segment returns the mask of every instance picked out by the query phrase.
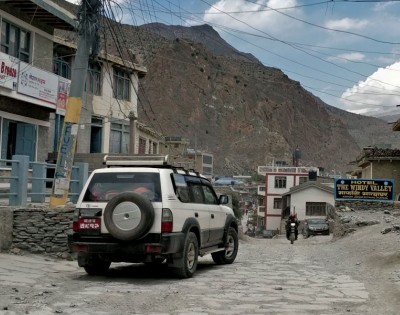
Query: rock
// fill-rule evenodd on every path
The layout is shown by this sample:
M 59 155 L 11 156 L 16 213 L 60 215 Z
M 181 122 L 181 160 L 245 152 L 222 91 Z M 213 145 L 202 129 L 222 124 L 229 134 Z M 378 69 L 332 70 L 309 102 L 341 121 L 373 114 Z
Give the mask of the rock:
M 384 214 L 389 214 L 390 216 L 391 212 L 388 210 L 384 210 Z
M 392 228 L 388 227 L 390 228 L 386 228 L 380 232 L 383 234 L 386 234 L 392 231 Z

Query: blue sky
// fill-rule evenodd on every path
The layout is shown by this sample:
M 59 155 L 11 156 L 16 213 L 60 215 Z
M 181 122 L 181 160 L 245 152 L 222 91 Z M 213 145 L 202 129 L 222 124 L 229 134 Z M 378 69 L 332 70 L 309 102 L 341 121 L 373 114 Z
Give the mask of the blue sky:
M 242 52 L 251 53 L 259 59 L 265 66 L 279 68 L 292 79 L 300 82 L 303 87 L 329 104 L 356 113 L 377 116 L 381 116 L 388 112 L 399 113 L 400 109 L 395 106 L 400 103 L 400 1 L 336 0 L 331 1 L 317 0 L 156 0 L 116 0 L 115 11 L 119 19 L 125 23 L 135 25 L 155 22 L 185 26 L 209 24 L 230 44 Z

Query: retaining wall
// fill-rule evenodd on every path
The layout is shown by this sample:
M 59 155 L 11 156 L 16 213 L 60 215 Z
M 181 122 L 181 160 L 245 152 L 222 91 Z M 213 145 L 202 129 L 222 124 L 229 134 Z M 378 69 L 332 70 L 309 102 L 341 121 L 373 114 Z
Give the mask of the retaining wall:
M 70 207 L 51 209 L 47 207 L 38 207 L 34 208 L 21 208 L 10 210 L 13 218 L 12 231 L 12 241 L 9 248 L 11 251 L 16 252 L 23 250 L 39 254 L 48 254 L 59 257 L 65 258 L 69 256 L 69 251 L 67 245 L 67 233 L 72 227 L 72 222 L 74 207 Z

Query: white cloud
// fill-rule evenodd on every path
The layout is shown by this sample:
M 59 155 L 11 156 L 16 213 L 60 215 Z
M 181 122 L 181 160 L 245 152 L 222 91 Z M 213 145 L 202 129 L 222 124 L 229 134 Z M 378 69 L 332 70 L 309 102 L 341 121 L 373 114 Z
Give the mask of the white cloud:
M 347 53 L 336 55 L 338 56 L 333 56 L 328 58 L 329 61 L 342 62 L 358 61 L 362 61 L 365 59 L 365 55 L 361 53 L 357 52 L 350 52 L 352 53 Z
M 342 95 L 342 101 L 346 110 L 360 114 L 377 115 L 394 109 L 396 105 L 400 104 L 400 61 L 385 68 L 381 68 L 379 69 L 365 80 L 360 82 L 351 88 L 347 89 Z
M 347 31 L 354 30 L 358 30 L 366 28 L 369 24 L 369 20 L 364 20 L 347 18 L 343 18 L 343 19 L 336 20 L 332 20 L 328 21 L 325 23 L 325 27 L 335 29 Z
M 277 9 L 291 7 L 298 5 L 298 0 L 261 0 L 256 2 L 252 2 L 243 0 L 220 0 L 207 10 L 206 10 L 203 18 L 207 23 L 222 25 L 234 29 L 250 31 L 254 33 L 255 29 L 261 30 L 267 32 L 273 31 L 274 33 L 285 32 L 293 25 L 299 26 L 295 21 L 291 20 L 287 17 L 274 10 L 267 9 L 269 8 L 267 7 Z M 287 14 L 299 16 L 302 12 L 298 9 L 288 9 L 284 11 Z

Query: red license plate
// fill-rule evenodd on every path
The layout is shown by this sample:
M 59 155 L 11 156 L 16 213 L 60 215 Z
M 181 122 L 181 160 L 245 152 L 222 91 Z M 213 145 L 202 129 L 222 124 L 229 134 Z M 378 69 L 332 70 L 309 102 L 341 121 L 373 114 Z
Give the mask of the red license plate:
M 80 230 L 99 230 L 101 225 L 101 219 L 99 218 L 79 218 L 79 222 L 78 220 Z

